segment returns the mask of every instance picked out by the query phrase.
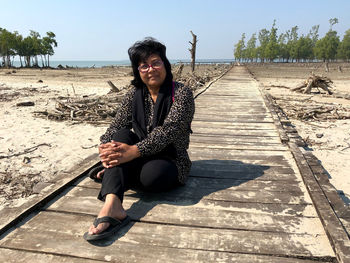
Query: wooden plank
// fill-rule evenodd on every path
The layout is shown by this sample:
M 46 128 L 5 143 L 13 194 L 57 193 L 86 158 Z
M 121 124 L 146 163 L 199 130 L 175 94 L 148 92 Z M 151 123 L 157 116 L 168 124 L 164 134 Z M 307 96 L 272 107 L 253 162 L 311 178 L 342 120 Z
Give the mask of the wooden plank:
M 222 128 L 222 129 L 213 128 L 209 128 L 193 127 L 193 132 L 194 134 L 198 133 L 205 134 L 211 134 L 213 133 L 219 135 L 234 135 L 255 136 L 259 136 L 263 137 L 270 136 L 278 136 L 278 134 L 275 129 L 259 129 L 261 130 L 253 129 L 226 129 Z
M 109 262 L 116 262 L 128 262 L 139 263 L 160 262 L 179 263 L 186 262 L 190 263 L 213 262 L 240 262 L 263 263 L 312 263 L 316 262 L 305 259 L 291 258 L 267 256 L 263 255 L 257 255 L 234 253 L 236 254 L 222 252 L 202 251 L 186 249 L 181 249 L 165 248 L 167 247 L 160 248 L 144 245 L 140 245 L 140 249 L 135 249 L 134 245 L 130 244 L 123 244 L 123 249 L 117 249 L 122 247 L 117 243 L 111 250 L 108 247 L 99 248 L 95 246 L 88 247 L 89 250 L 93 249 L 92 253 L 96 259 L 96 260 L 86 258 L 86 254 L 80 257 L 65 255 L 56 255 L 49 253 L 35 252 L 13 249 L 0 248 L 0 262 L 15 263 L 26 263 L 30 262 L 41 263 L 51 263 L 64 262 L 80 263 Z M 118 251 L 117 256 L 111 256 L 116 251 Z M 103 255 L 104 251 L 108 254 Z M 116 249 L 114 252 L 112 249 Z
M 294 143 L 288 143 L 291 149 L 294 157 L 298 166 L 304 182 L 313 202 L 323 224 L 326 232 L 329 237 L 330 237 L 330 241 L 336 253 L 337 259 L 341 262 L 350 262 L 350 242 L 349 237 L 347 233 L 344 229 L 339 219 L 330 205 L 323 191 L 320 187 L 316 180 L 301 151 Z
M 242 123 L 245 122 L 247 123 L 252 122 L 270 122 L 273 120 L 270 115 L 266 114 L 261 115 L 257 114 L 254 114 L 254 116 L 245 114 L 226 114 L 228 113 L 220 114 L 211 114 L 213 115 L 206 114 L 202 114 L 196 113 L 195 120 L 209 121 L 216 122 L 233 122 L 231 123 L 238 122 Z
M 66 186 L 71 184 L 78 178 L 82 177 L 84 172 L 89 168 L 98 162 L 98 154 L 93 154 L 83 160 L 82 163 L 73 167 L 66 173 L 62 173 L 58 175 L 49 182 L 47 183 L 45 188 L 41 190 L 40 194 L 33 196 L 25 203 L 18 207 L 10 207 L 3 209 L 0 213 L 2 219 L 0 223 L 0 236 L 4 233 L 19 222 L 24 218 L 47 202 L 51 200 L 61 192 Z
M 9 247 L 40 251 L 50 253 L 57 253 L 97 259 L 97 253 L 104 251 L 104 256 L 109 255 L 116 260 L 121 255 L 119 251 L 129 251 L 144 250 L 139 254 L 140 258 L 151 252 L 144 247 L 160 250 L 167 248 L 187 249 L 239 253 L 301 257 L 327 257 L 331 259 L 334 254 L 325 235 L 288 234 L 284 233 L 249 231 L 236 230 L 204 228 L 173 225 L 152 224 L 139 222 L 133 222 L 123 229 L 111 240 L 105 240 L 98 242 L 99 246 L 94 246 L 83 240 L 82 235 L 91 223 L 93 217 L 73 214 L 55 213 L 55 224 L 52 224 L 52 216 L 46 221 L 40 215 L 46 212 L 41 212 L 37 217 L 13 232 L 0 243 L 2 247 Z M 168 253 L 168 258 L 175 255 Z
M 169 204 L 156 201 L 146 201 L 143 199 L 134 200 L 127 197 L 124 203 L 124 207 L 131 218 L 136 221 L 158 223 L 202 227 L 230 229 L 252 231 L 262 231 L 292 233 L 316 235 L 325 233 L 318 217 L 309 217 L 285 215 L 276 214 L 272 210 L 270 214 L 266 213 L 239 211 L 235 211 L 201 206 L 198 203 L 194 205 L 188 205 L 178 204 L 174 202 Z M 82 191 L 75 190 L 68 195 L 63 197 L 46 209 L 49 211 L 88 214 L 95 216 L 101 207 L 102 203 L 95 198 L 87 198 Z
M 273 170 L 268 170 L 270 169 L 265 170 L 257 168 L 255 171 L 254 168 L 248 169 L 247 168 L 245 173 L 243 168 L 241 171 L 234 170 L 230 171 L 215 169 L 216 168 L 209 169 L 193 168 L 190 172 L 190 176 L 193 177 L 211 178 L 226 179 L 250 180 L 257 180 L 270 181 L 275 181 L 275 180 L 287 182 L 301 182 L 300 178 L 295 175 L 286 173 L 278 173 Z
M 349 237 L 350 235 L 350 218 L 340 218 L 340 220 L 344 228 L 348 235 Z
M 243 190 L 241 191 L 257 190 L 275 192 L 287 192 L 289 191 L 294 193 L 301 192 L 302 182 L 294 180 L 262 180 L 240 179 L 222 178 L 218 179 L 216 178 L 194 177 L 189 177 L 187 181 L 185 186 L 180 188 L 188 188 L 192 191 L 191 189 L 195 189 L 199 188 L 214 192 L 222 189 L 226 189 L 232 191 Z M 84 180 L 77 185 L 86 187 L 100 189 L 101 184 L 97 184 L 92 180 L 89 177 Z
M 202 142 L 191 142 L 191 148 L 215 149 L 239 150 L 247 150 L 264 151 L 268 150 L 271 151 L 280 151 L 287 150 L 286 146 L 281 145 L 269 145 L 269 147 L 265 144 L 266 145 L 246 144 L 231 144 L 217 143 L 213 141 L 211 142 L 203 140 Z
M 163 193 L 145 193 L 141 191 L 135 194 L 135 196 L 146 198 L 149 200 L 160 200 L 166 202 L 170 200 L 176 200 L 179 202 L 196 203 L 203 199 L 218 200 L 222 201 L 245 202 L 268 203 L 300 204 L 311 204 L 311 201 L 306 193 L 299 189 L 295 191 L 288 190 L 284 191 L 271 191 L 258 189 L 244 190 L 236 190 L 235 187 L 229 188 L 219 185 L 215 189 L 215 184 L 210 188 L 202 188 L 187 186 L 177 188 L 167 192 L 166 195 Z M 93 196 L 97 196 L 100 189 L 95 189 Z
M 226 144 L 233 144 L 231 145 L 240 144 L 251 144 L 255 145 L 259 143 L 260 145 L 269 144 L 276 144 L 280 145 L 281 143 L 280 138 L 277 136 L 262 137 L 239 135 L 223 135 L 200 133 L 195 133 L 190 137 L 190 141 L 193 142 L 197 142 L 210 143 L 212 142 Z
M 208 128 L 213 129 L 211 128 L 230 129 L 255 129 L 259 130 L 263 129 L 268 130 L 276 130 L 275 125 L 272 123 L 239 123 L 221 122 L 203 121 L 199 121 L 195 120 L 191 123 L 192 128 L 197 127 L 204 128 Z
M 191 199 L 180 196 L 174 197 L 164 195 L 159 195 L 157 196 L 147 193 L 141 196 L 134 190 L 130 190 L 125 193 L 124 202 L 131 204 L 140 200 L 150 202 L 155 202 L 158 204 L 165 204 L 177 206 L 181 205 L 207 208 L 240 212 L 243 211 L 249 213 L 269 214 L 280 215 L 315 217 L 318 216 L 311 203 L 290 204 L 278 203 L 241 202 L 215 200 L 203 198 L 199 200 L 197 199 Z M 83 181 L 78 185 L 84 187 L 79 187 L 68 192 L 66 196 L 82 196 L 85 198 L 81 202 L 81 206 L 85 206 L 85 202 L 88 203 L 93 202 L 97 205 L 102 205 L 102 202 L 97 200 L 97 194 L 101 185 L 90 181 Z M 96 207 L 91 213 L 96 212 Z M 53 205 L 48 209 L 52 209 Z
M 98 260 L 94 260 L 82 257 L 78 258 L 79 257 L 74 257 L 63 255 L 56 255 L 48 253 L 44 254 L 40 252 L 30 251 L 26 251 L 19 249 L 12 249 L 0 248 L 0 262 L 7 263 L 26 263 L 30 262 L 39 263 L 48 263 L 50 262 L 55 263 L 59 262 L 76 263 L 93 263 L 102 262 Z
M 280 166 L 289 167 L 290 165 L 288 160 L 283 155 L 279 155 L 277 151 L 270 151 L 269 153 L 261 151 L 258 152 L 254 151 L 254 155 L 248 155 L 248 153 L 244 154 L 244 151 L 238 150 L 213 149 L 207 149 L 197 148 L 193 147 L 189 153 L 191 161 L 202 161 L 204 162 L 210 160 L 216 160 L 218 159 L 228 161 L 232 161 L 238 163 L 259 166 L 257 165 L 274 166 Z

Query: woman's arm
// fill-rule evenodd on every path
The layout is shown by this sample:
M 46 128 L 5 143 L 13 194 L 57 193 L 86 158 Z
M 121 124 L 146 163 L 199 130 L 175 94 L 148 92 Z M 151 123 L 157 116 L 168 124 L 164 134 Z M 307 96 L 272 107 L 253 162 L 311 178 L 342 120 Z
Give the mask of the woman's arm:
M 163 150 L 167 146 L 177 140 L 182 140 L 186 138 L 181 138 L 182 135 L 188 133 L 190 129 L 190 125 L 193 118 L 194 112 L 194 100 L 192 92 L 190 89 L 184 86 L 181 86 L 176 90 L 173 105 L 172 105 L 168 115 L 164 121 L 164 124 L 153 129 L 153 131 L 149 134 L 147 138 L 136 144 L 141 156 L 147 156 L 155 154 Z

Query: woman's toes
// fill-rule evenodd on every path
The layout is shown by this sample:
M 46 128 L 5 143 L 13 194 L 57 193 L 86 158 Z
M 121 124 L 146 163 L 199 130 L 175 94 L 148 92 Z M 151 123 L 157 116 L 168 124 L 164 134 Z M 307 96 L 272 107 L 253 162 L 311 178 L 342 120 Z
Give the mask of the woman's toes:
M 98 234 L 102 232 L 109 227 L 109 223 L 101 223 L 96 227 L 95 227 L 92 225 L 89 230 L 89 233 L 92 234 Z

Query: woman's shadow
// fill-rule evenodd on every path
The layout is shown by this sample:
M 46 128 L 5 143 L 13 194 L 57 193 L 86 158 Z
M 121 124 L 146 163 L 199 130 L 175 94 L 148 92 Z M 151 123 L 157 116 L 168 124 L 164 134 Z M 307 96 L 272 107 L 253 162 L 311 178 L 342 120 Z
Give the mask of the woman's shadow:
M 147 214 L 158 205 L 160 206 L 165 204 L 171 206 L 192 206 L 199 203 L 202 200 L 207 201 L 203 203 L 218 202 L 223 202 L 232 201 L 230 198 L 230 192 L 235 191 L 235 187 L 261 177 L 270 166 L 259 165 L 244 163 L 240 161 L 230 160 L 220 160 L 213 159 L 205 160 L 193 161 L 190 175 L 185 186 L 181 186 L 167 192 L 153 193 L 138 190 L 135 192 L 126 192 L 125 199 L 138 199 L 127 210 L 127 214 L 131 217 L 132 222 L 122 229 L 115 235 L 108 239 L 93 243 L 98 246 L 107 246 L 112 244 L 127 233 L 133 226 L 137 222 L 166 224 L 175 222 L 166 222 L 166 217 L 169 217 L 171 212 L 165 210 L 165 219 L 159 219 L 152 213 L 151 219 L 147 218 Z M 181 218 L 176 218 L 177 223 L 182 221 Z M 178 212 L 177 215 L 170 215 L 173 216 L 178 216 Z

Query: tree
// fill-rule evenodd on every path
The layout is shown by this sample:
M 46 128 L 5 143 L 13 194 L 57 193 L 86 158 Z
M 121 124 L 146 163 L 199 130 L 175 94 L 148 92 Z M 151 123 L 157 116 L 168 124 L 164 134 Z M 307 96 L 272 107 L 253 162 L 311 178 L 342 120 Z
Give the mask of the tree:
M 277 34 L 277 29 L 275 26 L 276 20 L 274 20 L 271 30 L 270 30 L 268 43 L 266 44 L 265 51 L 265 57 L 271 62 L 276 58 L 277 58 L 278 53 Z
M 244 59 L 245 42 L 245 33 L 243 33 L 241 38 L 235 46 L 234 52 L 234 56 L 237 61 L 237 58 L 240 62 L 243 57 Z
M 332 30 L 333 25 L 339 22 L 337 18 L 334 18 L 329 20 L 330 25 L 330 29 L 323 38 L 317 41 L 315 47 L 315 53 L 317 58 L 326 61 L 334 60 L 336 57 L 338 48 L 340 41 L 336 31 Z
M 333 24 L 334 25 L 338 23 L 338 19 L 336 18 L 332 18 L 330 19 L 329 20 L 330 26 L 330 30 L 328 31 L 332 31 Z
M 264 62 L 266 58 L 266 47 L 269 42 L 269 36 L 270 34 L 268 30 L 264 29 L 263 29 L 259 31 L 259 35 L 258 37 L 260 45 L 257 50 L 258 54 L 259 59 L 260 57 L 261 62 Z
M 314 59 L 316 57 L 315 52 L 315 50 L 314 50 L 319 37 L 318 30 L 319 32 L 319 25 L 314 25 L 307 36 L 311 39 L 312 43 L 312 55 L 311 59 Z
M 296 59 L 298 63 L 301 59 L 306 60 L 312 59 L 313 55 L 312 39 L 307 36 L 302 35 L 296 42 L 294 47 L 295 55 L 295 59 Z
M 38 32 L 31 30 L 30 31 L 30 35 L 32 42 L 32 49 L 33 53 L 32 55 L 34 59 L 33 64 L 33 65 L 37 67 L 39 66 L 38 61 L 38 60 L 37 56 L 41 54 L 42 50 L 42 40 L 40 39 L 40 35 Z
M 294 59 L 297 59 L 298 53 L 297 47 L 298 35 L 298 26 L 294 26 L 289 32 L 287 46 L 290 57 L 291 59 L 292 57 L 292 63 Z
M 255 59 L 257 58 L 257 54 L 256 43 L 257 39 L 256 37 L 256 33 L 253 33 L 251 37 L 248 41 L 246 47 L 245 54 L 246 58 L 250 60 L 251 62 Z
M 345 32 L 345 33 L 342 41 L 340 42 L 339 47 L 337 53 L 337 57 L 341 59 L 348 60 L 349 62 L 350 58 L 350 29 Z
M 49 67 L 49 56 L 52 56 L 54 53 L 54 47 L 57 47 L 57 43 L 55 39 L 56 35 L 52 32 L 50 31 L 46 33 L 47 36 L 42 39 L 42 54 L 44 55 L 44 59 L 47 54 L 47 61 L 46 66 Z
M 288 62 L 289 57 L 290 57 L 286 42 L 287 37 L 287 33 L 281 33 L 281 34 L 278 39 L 278 58 L 283 60 L 281 61 L 284 62 L 285 58 Z
M 4 66 L 7 67 L 11 67 L 11 56 L 12 56 L 16 55 L 14 47 L 15 47 L 15 35 L 12 33 L 6 30 L 1 28 L 0 31 L 0 54 L 2 57 Z

